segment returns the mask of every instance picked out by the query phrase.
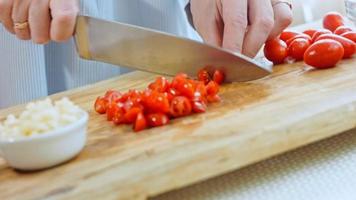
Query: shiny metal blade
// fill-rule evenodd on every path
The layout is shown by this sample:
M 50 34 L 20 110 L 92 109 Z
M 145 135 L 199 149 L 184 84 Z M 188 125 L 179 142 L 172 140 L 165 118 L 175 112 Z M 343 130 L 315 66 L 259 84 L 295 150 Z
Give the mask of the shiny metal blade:
M 79 16 L 77 19 L 76 32 L 75 36 L 77 48 L 80 56 L 85 59 L 100 61 L 112 64 L 144 71 L 157 73 L 165 75 L 174 75 L 181 72 L 186 73 L 191 76 L 195 76 L 199 70 L 205 67 L 210 71 L 217 69 L 224 71 L 228 82 L 241 81 L 248 81 L 258 79 L 270 74 L 271 70 L 271 66 L 262 64 L 245 56 L 238 54 L 199 42 L 148 29 L 126 24 L 98 19 L 86 16 Z

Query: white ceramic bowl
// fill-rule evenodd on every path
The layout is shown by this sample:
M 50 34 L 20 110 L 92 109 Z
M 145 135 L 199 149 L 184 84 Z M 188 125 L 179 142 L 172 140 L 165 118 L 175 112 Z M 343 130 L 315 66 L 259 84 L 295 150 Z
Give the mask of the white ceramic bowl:
M 22 170 L 38 170 L 55 166 L 69 160 L 77 155 L 83 148 L 86 142 L 86 134 L 88 119 L 88 114 L 83 111 L 82 117 L 77 121 L 69 125 L 40 135 L 36 135 L 31 137 L 12 140 L 0 140 L 0 156 L 6 160 L 11 167 Z

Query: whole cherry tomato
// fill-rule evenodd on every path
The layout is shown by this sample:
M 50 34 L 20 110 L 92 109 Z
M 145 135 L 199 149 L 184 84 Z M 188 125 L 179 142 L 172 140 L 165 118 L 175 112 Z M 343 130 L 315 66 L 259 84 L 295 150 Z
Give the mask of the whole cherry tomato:
M 307 64 L 316 68 L 320 68 L 321 69 L 334 67 L 338 62 L 342 59 L 344 52 L 343 46 L 337 41 L 330 39 L 324 39 L 316 42 L 309 47 L 306 51 L 304 55 L 304 62 Z
M 346 32 L 352 31 L 353 30 L 349 27 L 343 26 L 344 25 L 340 26 L 334 31 L 334 34 L 341 35 Z
M 303 32 L 303 33 L 308 35 L 312 38 L 314 34 L 317 30 L 313 29 L 308 29 L 304 31 Z
M 312 43 L 316 41 L 316 40 L 319 36 L 324 34 L 328 34 L 333 33 L 329 30 L 325 29 L 320 29 L 322 30 L 317 30 L 314 34 L 312 38 Z
M 204 84 L 208 84 L 211 79 L 209 74 L 207 70 L 203 69 L 201 69 L 198 73 L 198 80 L 204 82 Z
M 137 116 L 136 120 L 135 121 L 134 127 L 133 128 L 135 132 L 138 132 L 147 128 L 147 121 L 143 113 L 141 111 Z
M 333 32 L 340 26 L 344 25 L 344 21 L 343 17 L 340 13 L 334 12 L 330 12 L 326 14 L 323 19 L 323 27 Z
M 101 114 L 105 114 L 106 112 L 107 107 L 108 103 L 108 100 L 104 97 L 98 97 L 95 102 L 94 106 L 94 110 L 98 113 Z
M 213 75 L 213 81 L 214 81 L 218 84 L 220 85 L 224 82 L 225 78 L 225 77 L 224 73 L 220 70 L 215 70 L 214 74 Z
M 273 39 L 266 42 L 264 48 L 264 53 L 267 59 L 274 63 L 274 64 L 278 64 L 283 63 L 288 54 L 287 50 L 287 46 L 285 42 L 284 41 L 277 38 L 275 39 Z
M 344 49 L 344 54 L 343 58 L 349 58 L 355 53 L 356 49 L 356 44 L 352 41 L 348 39 L 338 35 L 332 34 L 325 34 L 320 36 L 319 36 L 316 41 L 322 40 L 325 39 L 331 39 L 337 41 L 341 43 Z
M 290 39 L 302 33 L 294 31 L 286 30 L 282 32 L 279 38 L 285 42 L 286 42 Z
M 298 35 L 290 39 L 286 42 L 287 46 L 289 46 L 295 39 L 302 38 L 308 40 L 311 44 L 312 39 L 309 35 L 305 34 L 301 34 L 299 35 Z
M 307 39 L 301 38 L 297 38 L 289 45 L 288 50 L 288 55 L 293 58 L 297 61 L 303 60 L 303 57 L 305 52 L 310 45 L 310 43 Z
M 356 43 L 356 32 L 352 31 L 344 33 L 341 35 L 341 36 L 348 39 L 354 41 L 352 42 Z
M 189 99 L 187 97 L 183 96 L 177 96 L 176 98 L 175 96 L 171 103 L 170 108 L 170 115 L 176 118 L 179 117 L 186 116 L 190 114 L 191 114 L 192 110 L 192 106 Z
M 162 113 L 155 113 L 151 114 L 148 114 L 146 117 L 147 122 L 149 126 L 154 127 L 161 126 L 165 125 L 169 123 L 169 119 L 167 115 Z

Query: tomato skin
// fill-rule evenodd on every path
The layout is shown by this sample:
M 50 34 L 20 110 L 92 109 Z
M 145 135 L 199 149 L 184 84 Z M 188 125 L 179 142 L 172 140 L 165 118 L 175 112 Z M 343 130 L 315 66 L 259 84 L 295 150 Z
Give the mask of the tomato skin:
M 280 64 L 283 63 L 288 54 L 287 50 L 287 46 L 285 42 L 284 41 L 277 38 L 276 39 L 270 40 L 265 43 L 264 49 L 264 53 L 265 57 L 276 65 L 276 64 Z
M 214 103 L 222 101 L 221 100 L 220 96 L 216 94 L 214 95 L 208 95 L 207 97 L 207 101 L 210 103 Z
M 141 112 L 139 113 L 138 114 L 133 127 L 134 131 L 137 132 L 141 131 L 147 128 L 148 124 L 147 126 L 147 121 L 143 113 Z
M 288 50 L 288 55 L 293 58 L 297 61 L 303 60 L 303 57 L 305 52 L 310 45 L 310 42 L 307 40 L 303 38 L 297 38 L 289 45 Z
M 108 101 L 105 97 L 98 97 L 95 102 L 94 106 L 94 110 L 98 113 L 101 114 L 105 114 L 107 109 Z
M 344 49 L 344 54 L 343 58 L 349 58 L 355 53 L 356 49 L 356 44 L 352 41 L 348 39 L 338 35 L 332 34 L 326 34 L 319 36 L 316 41 L 322 40 L 325 39 L 331 39 L 337 41 L 342 44 L 342 45 Z
M 119 91 L 113 90 L 108 90 L 105 94 L 105 96 L 104 96 L 108 101 L 109 103 L 114 102 L 118 102 L 122 96 L 122 95 Z
M 204 82 L 204 84 L 208 84 L 211 79 L 209 74 L 207 70 L 203 69 L 199 70 L 197 77 L 198 77 L 198 80 Z
M 214 81 L 210 81 L 206 87 L 206 91 L 208 96 L 214 95 L 218 94 L 219 90 L 219 85 Z
M 177 96 L 176 98 L 175 96 L 171 103 L 170 110 L 170 115 L 176 118 L 186 116 L 192 113 L 192 107 L 190 101 L 187 97 L 183 96 Z
M 186 79 L 184 80 L 183 80 L 177 84 L 174 85 L 174 89 L 176 89 L 180 94 L 185 96 L 189 98 L 192 98 L 194 95 L 195 87 L 194 89 L 194 84 Z
M 285 42 L 286 42 L 290 39 L 302 33 L 294 31 L 291 31 L 285 30 L 287 31 L 283 31 L 280 36 L 279 39 L 280 39 Z
M 220 70 L 215 70 L 214 74 L 213 75 L 213 81 L 214 81 L 218 84 L 220 85 L 224 82 L 225 78 L 225 74 Z
M 331 30 L 329 31 L 333 32 L 340 26 L 344 25 L 344 20 L 341 14 L 340 14 L 336 12 L 330 12 L 326 14 L 323 19 L 323 27 L 326 29 Z
M 117 125 L 125 123 L 125 119 L 124 114 L 125 114 L 123 109 L 120 109 L 116 111 L 112 119 L 113 123 Z
M 342 59 L 344 52 L 343 46 L 337 41 L 330 39 L 324 39 L 316 42 L 309 47 L 306 51 L 304 55 L 304 62 L 307 64 L 316 68 L 322 69 L 334 67 L 338 62 Z
M 164 77 L 157 77 L 155 81 L 156 82 L 151 83 L 148 88 L 152 90 L 155 90 L 159 92 L 165 92 L 170 88 L 170 84 L 168 80 Z
M 148 91 L 144 94 L 143 103 L 144 107 L 147 108 L 147 112 L 152 113 L 160 112 L 164 113 L 168 113 L 170 107 L 168 98 L 164 93 L 160 93 L 156 91 Z
M 317 30 L 313 29 L 308 29 L 302 32 L 307 35 L 308 35 L 312 38 L 314 34 Z
M 160 113 L 152 113 L 154 114 L 149 114 L 146 116 L 147 124 L 152 127 L 156 127 L 165 125 L 169 123 L 169 118 L 166 114 Z
M 286 42 L 287 46 L 289 46 L 295 39 L 302 38 L 308 40 L 310 43 L 312 40 L 312 39 L 309 35 L 303 34 L 299 34 L 301 35 L 298 35 L 290 39 Z
M 117 111 L 118 113 L 120 109 L 123 109 L 122 106 L 121 106 L 120 107 L 118 103 L 114 102 L 112 102 L 108 105 L 106 113 L 107 119 L 108 121 L 112 121 L 112 120 L 114 117 Z M 121 105 L 123 104 L 120 104 L 120 106 Z
M 343 35 L 342 34 L 353 30 L 349 27 L 343 26 L 344 25 L 340 26 L 332 33 L 339 35 Z
M 343 37 L 353 41 L 355 44 L 356 42 L 356 32 L 354 31 L 348 31 L 350 32 L 346 32 L 341 35 Z
M 321 30 L 316 31 L 312 38 L 312 43 L 314 43 L 319 36 L 325 34 L 329 34 L 333 33 L 329 30 L 325 29 L 321 29 Z

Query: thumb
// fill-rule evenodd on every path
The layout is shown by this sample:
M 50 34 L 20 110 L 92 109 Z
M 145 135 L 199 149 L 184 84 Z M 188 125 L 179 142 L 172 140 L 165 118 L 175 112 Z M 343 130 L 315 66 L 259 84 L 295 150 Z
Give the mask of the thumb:
M 76 21 L 76 17 L 79 11 L 79 9 L 78 0 L 50 0 L 50 7 L 52 19 L 50 31 L 50 36 L 52 41 L 53 40 L 59 42 L 67 40 L 73 35 Z

